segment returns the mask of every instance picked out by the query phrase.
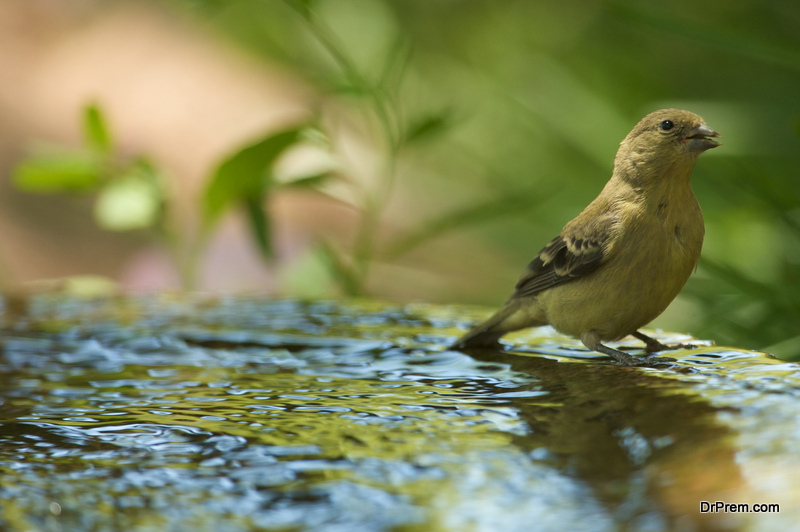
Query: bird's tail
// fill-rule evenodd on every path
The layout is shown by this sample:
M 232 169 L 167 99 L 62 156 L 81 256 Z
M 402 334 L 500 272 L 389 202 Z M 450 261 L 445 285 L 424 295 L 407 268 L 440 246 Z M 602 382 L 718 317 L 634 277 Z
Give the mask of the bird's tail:
M 506 333 L 495 331 L 489 326 L 485 326 L 486 322 L 474 327 L 451 346 L 451 349 L 458 350 L 471 348 L 490 347 L 495 347 L 499 346 L 499 338 Z
M 450 349 L 484 348 L 495 347 L 499 346 L 499 338 L 509 332 L 531 326 L 543 325 L 548 322 L 534 320 L 525 312 L 518 300 L 510 300 L 492 316 L 485 321 L 475 326 L 452 345 Z

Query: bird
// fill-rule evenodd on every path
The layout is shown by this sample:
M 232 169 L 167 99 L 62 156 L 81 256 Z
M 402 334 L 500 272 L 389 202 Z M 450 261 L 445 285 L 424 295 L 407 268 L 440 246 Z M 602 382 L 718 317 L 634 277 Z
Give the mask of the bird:
M 671 108 L 654 111 L 640 120 L 620 144 L 615 158 L 612 176 L 597 197 L 536 255 L 522 273 L 512 294 L 501 308 L 488 319 L 472 328 L 452 345 L 450 349 L 497 348 L 502 335 L 519 329 L 549 325 L 561 333 L 579 339 L 587 349 L 607 355 L 619 366 L 653 365 L 675 360 L 651 354 L 678 347 L 667 346 L 639 331 L 663 312 L 681 290 L 698 263 L 704 237 L 704 223 L 701 209 L 691 187 L 690 178 L 699 155 L 722 144 L 714 140 L 721 137 L 700 116 L 685 110 Z M 635 357 L 606 345 L 630 335 L 644 342 L 648 357 Z

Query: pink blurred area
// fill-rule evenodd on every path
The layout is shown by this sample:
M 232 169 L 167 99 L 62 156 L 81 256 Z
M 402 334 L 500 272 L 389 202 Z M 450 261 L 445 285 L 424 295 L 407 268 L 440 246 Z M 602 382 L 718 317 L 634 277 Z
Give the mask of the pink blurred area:
M 0 188 L 0 252 L 3 264 L 2 279 L 7 288 L 36 280 L 88 274 L 105 276 L 119 281 L 124 289 L 149 290 L 180 287 L 180 276 L 165 249 L 140 233 L 111 233 L 97 229 L 91 217 L 91 198 L 24 194 L 11 187 L 10 171 L 36 142 L 78 147 L 81 142 L 80 111 L 88 102 L 97 102 L 109 120 L 116 144 L 125 152 L 147 154 L 169 173 L 177 202 L 173 207 L 180 227 L 189 234 L 197 231 L 199 198 L 208 173 L 225 154 L 262 134 L 306 120 L 315 94 L 291 74 L 257 60 L 174 17 L 144 4 L 46 0 L 5 0 L 0 3 L 0 78 L 6 81 L 0 85 L 0 167 L 5 177 Z M 241 220 L 232 216 L 223 223 L 200 262 L 199 289 L 276 291 L 274 276 L 257 255 Z M 347 211 L 301 193 L 280 198 L 283 216 L 276 233 L 279 260 L 292 261 L 309 245 L 308 224 L 346 224 Z M 302 213 L 312 212 L 311 203 L 315 220 L 305 220 Z

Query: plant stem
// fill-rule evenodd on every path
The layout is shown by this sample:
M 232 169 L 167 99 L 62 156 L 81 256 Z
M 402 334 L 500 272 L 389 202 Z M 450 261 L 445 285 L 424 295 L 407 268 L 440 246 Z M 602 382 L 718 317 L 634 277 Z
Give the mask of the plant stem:
M 363 191 L 359 212 L 360 216 L 356 237 L 353 246 L 351 265 L 352 275 L 348 276 L 349 282 L 343 283 L 341 287 L 346 294 L 351 297 L 363 295 L 371 264 L 374 258 L 376 243 L 381 216 L 393 190 L 396 171 L 396 160 L 400 145 L 398 129 L 398 113 L 388 91 L 383 87 L 370 83 L 343 49 L 329 29 L 314 17 L 308 5 L 296 0 L 284 0 L 287 4 L 301 15 L 318 41 L 332 57 L 342 71 L 348 82 L 368 95 L 369 105 L 377 120 L 383 145 L 384 157 L 384 167 L 376 187 Z

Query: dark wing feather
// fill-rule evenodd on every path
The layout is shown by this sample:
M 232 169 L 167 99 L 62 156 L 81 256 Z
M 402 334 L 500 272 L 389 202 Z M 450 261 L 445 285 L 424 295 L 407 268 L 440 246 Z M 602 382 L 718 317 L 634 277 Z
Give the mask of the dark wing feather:
M 542 291 L 565 283 L 594 271 L 604 260 L 604 243 L 605 239 L 568 237 L 560 235 L 554 239 L 536 256 L 523 273 L 516 286 L 516 291 L 512 297 L 532 296 Z

